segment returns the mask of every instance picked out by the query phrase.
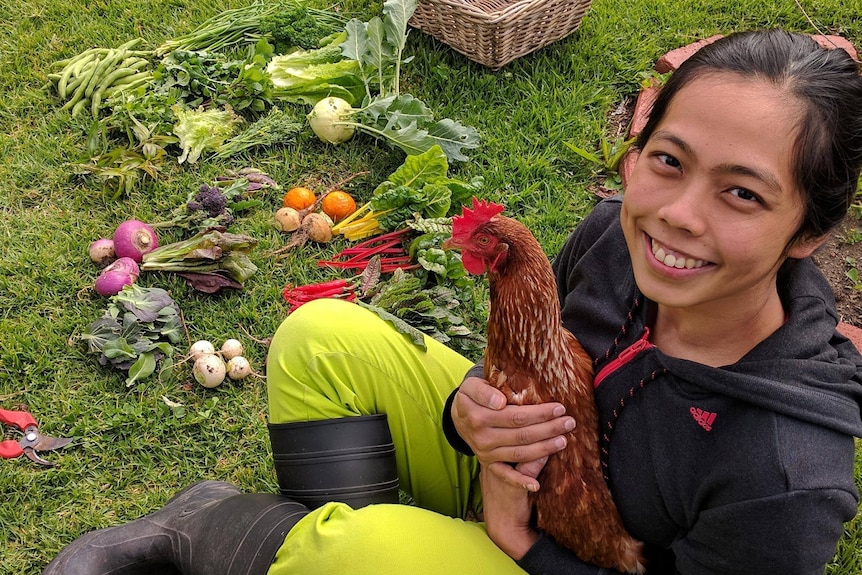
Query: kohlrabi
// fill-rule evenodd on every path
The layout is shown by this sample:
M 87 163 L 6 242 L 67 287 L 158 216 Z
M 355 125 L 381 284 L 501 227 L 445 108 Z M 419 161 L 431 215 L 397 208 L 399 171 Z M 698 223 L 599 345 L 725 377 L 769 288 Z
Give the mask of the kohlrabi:
M 346 38 L 339 45 L 342 56 L 359 64 L 356 75 L 364 83 L 365 95 L 360 106 L 356 107 L 330 93 L 316 104 L 309 117 L 311 128 L 322 141 L 336 144 L 349 140 L 357 129 L 402 150 L 409 155 L 422 153 L 437 145 L 441 147 L 450 161 L 465 161 L 469 159 L 461 150 L 476 148 L 479 144 L 478 131 L 450 119 L 436 120 L 425 103 L 409 94 L 400 92 L 400 77 L 401 65 L 410 61 L 413 57 L 403 58 L 408 32 L 408 22 L 417 7 L 417 0 L 384 0 L 382 17 L 375 16 L 365 23 L 355 18 L 346 24 Z
M 356 110 L 345 100 L 341 98 L 331 96 L 322 99 L 314 106 L 308 117 L 310 126 L 321 141 L 332 144 L 342 143 L 348 140 L 354 135 L 355 125 L 352 121 L 352 116 Z

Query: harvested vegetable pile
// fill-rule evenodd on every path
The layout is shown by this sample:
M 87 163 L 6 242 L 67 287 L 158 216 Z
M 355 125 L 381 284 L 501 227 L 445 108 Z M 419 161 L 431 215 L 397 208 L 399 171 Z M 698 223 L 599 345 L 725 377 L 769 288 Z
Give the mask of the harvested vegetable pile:
M 271 197 L 283 187 L 258 168 L 246 167 L 180 192 L 181 200 L 157 222 L 128 218 L 112 235 L 92 241 L 90 257 L 101 269 L 94 288 L 109 300 L 109 309 L 80 337 L 102 362 L 125 370 L 129 387 L 156 373 L 159 361 L 169 368 L 174 346 L 187 331 L 179 306 L 164 289 L 140 287 L 141 275 L 151 282 L 170 273 L 182 278 L 199 294 L 239 293 L 258 271 L 257 257 L 306 258 L 305 248 L 332 244 L 328 255 L 315 257 L 320 273 L 337 277 L 318 282 L 288 282 L 281 289 L 287 314 L 313 298 L 342 298 L 370 308 L 422 346 L 424 333 L 466 353 L 478 350 L 483 340 L 456 311 L 457 306 L 474 302 L 480 289 L 462 272 L 457 255 L 441 249 L 453 215 L 482 185 L 482 180 L 461 181 L 448 175 L 450 162 L 469 160 L 465 152 L 479 146 L 478 133 L 452 119 L 437 120 L 428 105 L 402 90 L 401 73 L 406 64 L 407 24 L 417 0 L 386 0 L 381 14 L 365 21 L 287 1 L 256 4 L 219 13 L 188 33 L 148 50 L 138 37 L 115 48 L 97 47 L 56 63 L 57 72 L 48 76 L 63 108 L 76 117 L 86 108 L 96 120 L 88 136 L 88 155 L 70 165 L 77 174 L 100 181 L 109 199 L 146 188 L 163 170 L 238 156 L 297 143 L 307 130 L 327 144 L 359 145 L 380 143 L 404 154 L 404 163 L 384 180 L 349 192 L 344 188 L 362 172 L 321 190 L 316 182 L 292 182 L 283 197 Z M 273 228 L 286 235 L 283 246 L 265 255 L 254 252 L 259 240 L 240 231 L 243 218 L 268 207 L 274 210 Z M 196 367 L 195 378 L 205 386 L 224 379 L 228 366 L 207 358 L 208 377 Z M 120 307 L 131 300 L 164 302 L 155 317 L 142 317 Z

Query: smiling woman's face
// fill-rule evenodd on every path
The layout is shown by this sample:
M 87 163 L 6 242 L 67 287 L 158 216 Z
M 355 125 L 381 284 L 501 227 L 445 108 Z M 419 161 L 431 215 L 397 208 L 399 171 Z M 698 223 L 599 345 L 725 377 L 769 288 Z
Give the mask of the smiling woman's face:
M 787 247 L 803 219 L 804 206 L 791 171 L 792 153 L 801 106 L 786 93 L 765 82 L 743 78 L 735 74 L 722 72 L 702 76 L 680 89 L 642 151 L 625 190 L 621 220 L 639 289 L 651 300 L 673 308 L 693 308 L 714 313 L 760 309 L 769 298 L 776 297 L 775 273 L 786 256 L 805 257 L 816 246 L 795 242 Z

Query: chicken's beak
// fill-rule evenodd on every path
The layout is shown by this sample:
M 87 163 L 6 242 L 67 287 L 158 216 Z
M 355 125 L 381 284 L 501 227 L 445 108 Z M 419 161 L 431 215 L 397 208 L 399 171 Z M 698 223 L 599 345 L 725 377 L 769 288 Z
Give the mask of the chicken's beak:
M 447 238 L 442 244 L 442 248 L 445 250 L 450 249 L 454 249 L 458 250 L 462 248 L 461 247 L 454 238 Z

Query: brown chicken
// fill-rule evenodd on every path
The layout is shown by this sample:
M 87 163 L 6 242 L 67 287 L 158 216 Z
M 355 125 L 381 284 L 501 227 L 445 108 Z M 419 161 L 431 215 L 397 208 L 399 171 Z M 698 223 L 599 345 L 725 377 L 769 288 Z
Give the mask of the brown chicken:
M 540 490 L 531 495 L 535 507 L 538 527 L 590 564 L 632 573 L 645 573 L 642 544 L 627 533 L 604 479 L 600 463 L 598 435 L 598 417 L 594 399 L 592 361 L 577 340 L 561 323 L 561 311 L 554 275 L 548 258 L 531 232 L 520 222 L 501 215 L 503 206 L 473 199 L 473 210 L 465 207 L 462 216 L 454 216 L 452 238 L 446 245 L 461 250 L 463 264 L 468 272 L 478 275 L 488 273 L 490 289 L 490 309 L 484 365 L 485 379 L 505 393 L 511 405 L 559 401 L 578 424 L 569 435 L 566 449 L 550 457 L 539 477 Z

